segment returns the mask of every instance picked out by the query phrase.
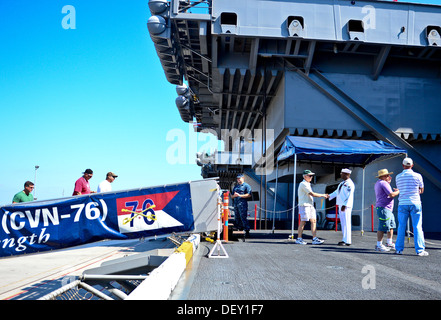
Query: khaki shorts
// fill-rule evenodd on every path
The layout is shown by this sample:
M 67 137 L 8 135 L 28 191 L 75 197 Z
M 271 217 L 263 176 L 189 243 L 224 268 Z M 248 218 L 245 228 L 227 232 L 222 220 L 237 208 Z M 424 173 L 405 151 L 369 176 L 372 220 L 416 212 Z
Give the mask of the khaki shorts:
M 299 212 L 301 219 L 301 221 L 308 221 L 312 219 L 315 219 L 316 221 L 316 211 L 314 207 L 312 206 L 299 206 Z

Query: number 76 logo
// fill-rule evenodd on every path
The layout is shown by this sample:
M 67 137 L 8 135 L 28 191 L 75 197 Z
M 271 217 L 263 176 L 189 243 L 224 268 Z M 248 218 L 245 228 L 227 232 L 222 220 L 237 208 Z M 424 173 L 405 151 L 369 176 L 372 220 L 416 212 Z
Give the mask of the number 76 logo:
M 174 198 L 178 191 L 171 191 L 173 192 L 168 192 L 145 195 L 122 198 L 117 199 L 117 203 L 118 225 L 121 233 L 127 233 L 151 230 L 163 228 L 182 226 L 183 224 L 177 220 L 164 210 L 169 202 Z M 175 206 L 169 206 L 170 210 L 174 209 Z M 174 214 L 173 210 L 170 214 Z
M 128 223 L 130 223 L 130 227 L 133 227 L 133 220 L 137 217 L 143 217 L 144 221 L 147 225 L 149 225 L 153 224 L 156 219 L 155 213 L 156 212 L 152 209 L 156 207 L 151 199 L 146 199 L 143 203 L 142 207 L 142 211 L 138 212 L 137 211 L 138 205 L 139 207 L 139 202 L 137 201 L 130 201 L 125 203 L 126 208 L 127 207 L 131 207 L 133 209 L 129 210 L 127 209 L 123 209 L 120 211 L 131 213 L 130 217 L 124 218 L 122 222 L 123 222 L 124 225 Z

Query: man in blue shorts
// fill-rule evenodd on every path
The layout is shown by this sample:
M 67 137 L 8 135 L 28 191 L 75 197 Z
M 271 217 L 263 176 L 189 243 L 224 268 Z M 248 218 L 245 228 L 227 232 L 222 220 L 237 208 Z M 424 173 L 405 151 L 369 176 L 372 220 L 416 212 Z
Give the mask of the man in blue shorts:
M 380 169 L 377 176 L 378 179 L 375 185 L 376 203 L 376 209 L 379 220 L 377 232 L 377 244 L 375 248 L 376 251 L 385 252 L 390 251 L 390 249 L 395 249 L 392 239 L 393 235 L 393 229 L 396 228 L 395 218 L 392 212 L 394 203 L 393 198 L 399 195 L 399 190 L 397 189 L 392 190 L 390 185 L 392 172 L 388 172 L 388 169 Z M 385 231 L 387 234 L 387 238 L 386 247 L 382 242 Z

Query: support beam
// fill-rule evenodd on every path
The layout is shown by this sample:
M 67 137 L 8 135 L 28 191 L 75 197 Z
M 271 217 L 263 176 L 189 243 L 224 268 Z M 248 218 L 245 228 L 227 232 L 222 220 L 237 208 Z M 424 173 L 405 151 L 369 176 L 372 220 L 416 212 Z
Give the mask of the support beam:
M 379 54 L 376 58 L 374 64 L 373 70 L 373 74 L 372 76 L 374 80 L 377 80 L 379 76 L 380 75 L 385 63 L 390 51 L 391 47 L 392 46 L 386 46 L 382 47 Z
M 421 173 L 425 176 L 437 187 L 441 190 L 441 170 L 423 155 L 415 148 L 399 136 L 393 131 L 365 109 L 339 88 L 319 72 L 315 70 L 309 76 L 297 68 L 295 68 L 297 73 L 316 88 L 320 92 L 336 103 L 340 108 L 359 121 L 368 128 L 380 139 L 407 150 L 409 156 L 415 161 L 415 165 Z
M 256 39 L 252 39 L 251 49 L 250 51 L 249 68 L 251 73 L 254 74 L 256 71 L 257 64 L 257 60 L 259 48 L 259 38 L 254 38 Z
M 308 56 L 304 63 L 304 67 L 306 75 L 307 74 L 309 74 L 310 69 L 312 62 L 315 49 L 316 41 L 311 41 L 308 46 Z

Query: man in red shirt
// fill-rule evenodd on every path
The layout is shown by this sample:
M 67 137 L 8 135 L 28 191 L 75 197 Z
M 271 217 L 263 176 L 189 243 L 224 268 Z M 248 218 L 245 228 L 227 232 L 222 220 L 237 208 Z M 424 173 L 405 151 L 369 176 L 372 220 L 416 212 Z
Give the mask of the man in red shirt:
M 90 190 L 90 186 L 88 181 L 92 178 L 94 172 L 90 169 L 86 169 L 82 177 L 81 177 L 75 182 L 75 186 L 73 194 L 73 196 L 93 193 L 94 192 Z

